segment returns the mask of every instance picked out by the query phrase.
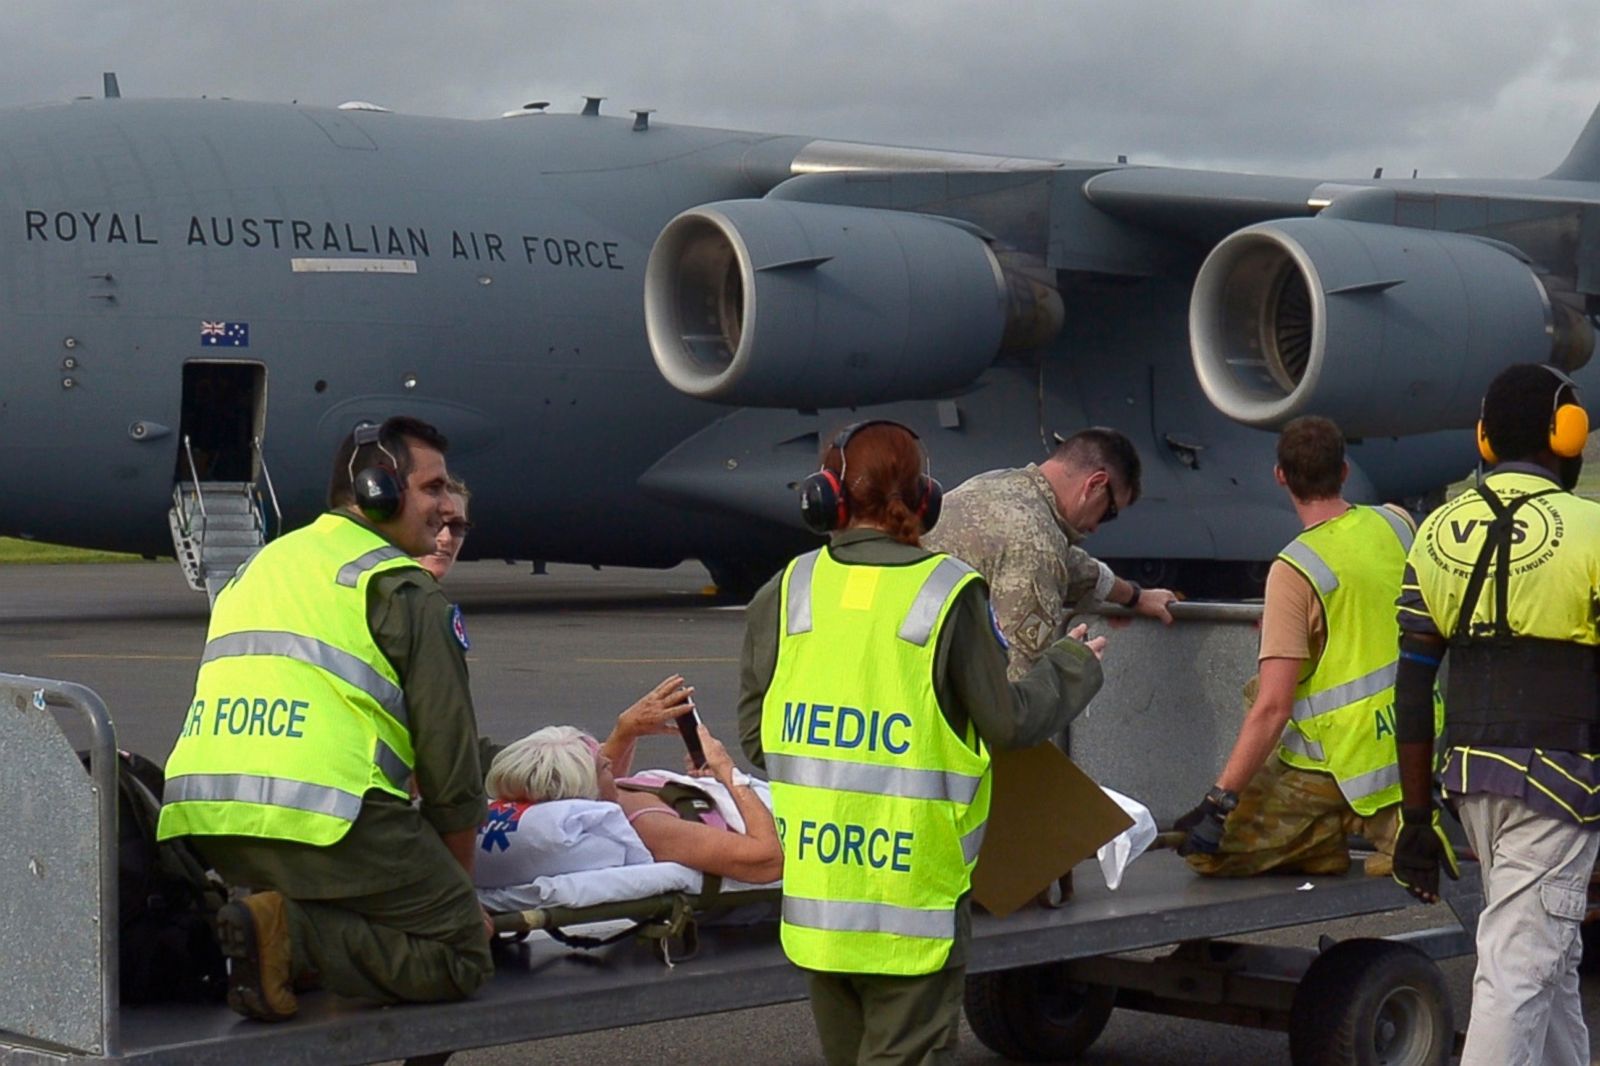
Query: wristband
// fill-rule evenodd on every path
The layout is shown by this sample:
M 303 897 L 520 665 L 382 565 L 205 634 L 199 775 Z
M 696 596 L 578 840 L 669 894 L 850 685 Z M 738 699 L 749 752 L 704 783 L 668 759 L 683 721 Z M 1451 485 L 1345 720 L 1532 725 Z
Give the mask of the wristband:
M 1226 815 L 1231 813 L 1237 807 L 1239 798 L 1237 792 L 1223 788 L 1219 786 L 1215 786 L 1206 794 L 1205 799 L 1211 802 Z
M 1127 579 L 1127 583 L 1132 590 L 1130 598 L 1122 605 L 1129 609 L 1136 609 L 1142 596 L 1143 592 L 1142 586 L 1138 583 Z

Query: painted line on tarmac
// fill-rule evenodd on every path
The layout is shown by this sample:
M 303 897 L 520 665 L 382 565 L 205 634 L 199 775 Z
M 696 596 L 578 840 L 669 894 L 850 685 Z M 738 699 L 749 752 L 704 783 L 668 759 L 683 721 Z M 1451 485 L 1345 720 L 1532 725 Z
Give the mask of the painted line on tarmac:
M 198 662 L 198 656 L 193 655 L 107 653 L 50 653 L 45 656 L 52 659 L 85 660 L 167 661 L 179 661 Z
M 594 664 L 661 664 L 684 663 L 723 664 L 740 662 L 737 658 L 729 657 L 664 657 L 660 658 L 576 658 L 574 662 Z

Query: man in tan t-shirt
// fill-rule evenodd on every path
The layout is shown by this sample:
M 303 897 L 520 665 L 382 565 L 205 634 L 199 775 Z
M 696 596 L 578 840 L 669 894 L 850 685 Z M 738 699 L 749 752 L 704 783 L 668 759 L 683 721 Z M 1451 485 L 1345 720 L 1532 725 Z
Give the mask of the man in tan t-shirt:
M 1349 869 L 1346 835 L 1359 833 L 1380 850 L 1365 864 L 1368 874 L 1387 875 L 1396 827 L 1396 806 L 1385 807 L 1366 819 L 1356 815 L 1332 774 L 1289 766 L 1276 753 L 1293 709 L 1297 685 L 1316 671 L 1328 639 L 1322 601 L 1305 574 L 1280 557 L 1270 567 L 1265 589 L 1258 675 L 1244 689 L 1250 704 L 1232 752 L 1213 789 L 1197 807 L 1174 824 L 1190 834 L 1181 850 L 1196 871 L 1211 876 L 1246 876 L 1273 870 L 1333 875 Z M 1280 438 L 1275 478 L 1288 492 L 1305 529 L 1344 517 L 1353 507 L 1341 494 L 1348 471 L 1341 432 L 1326 418 L 1304 418 L 1288 424 Z M 1375 624 L 1387 624 L 1393 608 L 1375 596 L 1371 609 Z M 1411 531 L 1415 524 L 1404 510 L 1391 504 L 1384 509 Z

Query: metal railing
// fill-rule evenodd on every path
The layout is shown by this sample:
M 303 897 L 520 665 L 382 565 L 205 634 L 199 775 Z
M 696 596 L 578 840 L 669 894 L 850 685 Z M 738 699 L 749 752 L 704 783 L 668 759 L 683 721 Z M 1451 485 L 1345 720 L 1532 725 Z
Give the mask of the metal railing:
M 271 505 L 274 519 L 273 531 L 270 538 L 266 534 L 264 512 L 260 517 L 262 527 L 263 539 L 272 539 L 282 535 L 282 513 L 265 457 L 261 438 L 257 436 L 252 439 L 252 444 L 261 475 L 267 490 L 267 498 Z

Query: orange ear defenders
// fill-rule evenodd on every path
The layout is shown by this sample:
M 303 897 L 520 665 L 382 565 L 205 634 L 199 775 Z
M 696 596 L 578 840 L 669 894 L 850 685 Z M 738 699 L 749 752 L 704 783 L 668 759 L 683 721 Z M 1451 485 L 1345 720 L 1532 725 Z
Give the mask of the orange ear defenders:
M 907 426 L 890 420 L 876 419 L 854 423 L 841 430 L 832 443 L 840 452 L 841 469 L 838 475 L 825 467 L 810 475 L 799 484 L 802 519 L 808 528 L 820 534 L 843 528 L 849 523 L 849 502 L 845 479 L 847 464 L 845 451 L 852 437 L 867 426 L 890 425 L 902 429 L 921 445 L 919 436 Z M 931 530 L 938 520 L 942 507 L 942 487 L 931 475 L 928 456 L 923 449 L 924 468 L 917 481 L 917 499 L 910 504 L 919 518 L 924 531 Z
M 1559 380 L 1554 394 L 1548 434 L 1548 447 L 1557 458 L 1570 459 L 1581 455 L 1589 433 L 1589 420 L 1586 409 L 1582 406 L 1578 386 L 1569 375 L 1554 366 L 1540 364 Z M 1486 463 L 1493 464 L 1499 462 L 1484 428 L 1482 403 L 1476 433 L 1479 454 Z M 1570 391 L 1572 399 L 1562 403 L 1563 391 Z

